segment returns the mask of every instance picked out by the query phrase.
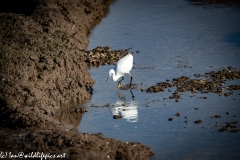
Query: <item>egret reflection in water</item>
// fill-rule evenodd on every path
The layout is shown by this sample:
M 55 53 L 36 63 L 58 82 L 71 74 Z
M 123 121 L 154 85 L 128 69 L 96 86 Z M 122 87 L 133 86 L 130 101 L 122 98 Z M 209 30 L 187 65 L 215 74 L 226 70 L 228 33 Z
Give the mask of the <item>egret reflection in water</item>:
M 115 105 L 112 109 L 112 114 L 115 115 L 120 115 L 129 122 L 130 122 L 134 123 L 138 121 L 138 110 L 137 105 L 135 101 L 126 102 L 122 101 L 116 101 Z

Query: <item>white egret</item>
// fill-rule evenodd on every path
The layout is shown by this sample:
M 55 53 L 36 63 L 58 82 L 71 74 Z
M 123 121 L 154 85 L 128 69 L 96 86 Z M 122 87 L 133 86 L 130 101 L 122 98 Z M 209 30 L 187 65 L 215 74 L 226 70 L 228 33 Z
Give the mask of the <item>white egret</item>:
M 133 56 L 131 54 L 127 54 L 127 55 L 120 59 L 116 64 L 114 68 L 109 71 L 109 74 L 106 81 L 107 81 L 109 77 L 113 76 L 113 81 L 117 81 L 121 76 L 122 78 L 118 83 L 117 88 L 120 88 L 121 82 L 124 78 L 124 74 L 129 74 L 131 78 L 130 81 L 129 89 L 130 88 L 131 90 L 132 78 L 132 77 L 130 73 L 131 70 L 133 65 Z

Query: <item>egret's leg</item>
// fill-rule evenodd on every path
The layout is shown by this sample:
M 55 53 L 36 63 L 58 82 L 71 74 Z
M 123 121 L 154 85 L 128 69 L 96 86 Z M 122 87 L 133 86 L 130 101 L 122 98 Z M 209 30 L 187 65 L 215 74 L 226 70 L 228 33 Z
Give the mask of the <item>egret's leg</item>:
M 117 88 L 120 88 L 121 86 L 121 81 L 124 80 L 124 76 L 122 76 L 122 78 L 118 83 Z
M 135 97 L 133 94 L 131 88 L 130 90 L 132 97 L 133 102 L 134 101 L 134 97 Z
M 132 76 L 130 74 L 131 79 L 130 77 L 130 83 L 129 88 L 131 89 L 132 80 Z
M 130 73 L 129 72 L 130 78 L 130 85 L 129 86 L 132 97 L 132 100 L 134 100 L 134 96 L 135 97 L 132 92 L 131 86 L 132 82 L 132 78 L 133 79 Z

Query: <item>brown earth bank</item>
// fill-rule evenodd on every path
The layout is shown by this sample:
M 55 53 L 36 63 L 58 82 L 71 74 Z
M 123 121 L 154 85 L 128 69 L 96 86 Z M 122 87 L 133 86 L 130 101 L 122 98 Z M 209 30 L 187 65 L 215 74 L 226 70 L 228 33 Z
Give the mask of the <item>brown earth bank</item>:
M 93 1 L 75 0 L 2 0 L 0 3 L 0 122 L 1 126 L 0 133 L 0 156 L 10 158 L 10 152 L 17 155 L 20 151 L 30 156 L 29 153 L 36 152 L 55 155 L 60 154 L 68 159 L 149 159 L 153 154 L 150 148 L 136 142 L 134 143 L 122 142 L 115 139 L 106 138 L 100 133 L 91 135 L 78 132 L 76 128 L 81 119 L 82 113 L 86 111 L 84 108 L 72 107 L 65 107 L 83 103 L 91 97 L 91 87 L 94 82 L 87 70 L 86 61 L 86 50 L 88 43 L 88 37 L 91 28 L 99 22 L 107 13 L 111 0 L 97 0 Z

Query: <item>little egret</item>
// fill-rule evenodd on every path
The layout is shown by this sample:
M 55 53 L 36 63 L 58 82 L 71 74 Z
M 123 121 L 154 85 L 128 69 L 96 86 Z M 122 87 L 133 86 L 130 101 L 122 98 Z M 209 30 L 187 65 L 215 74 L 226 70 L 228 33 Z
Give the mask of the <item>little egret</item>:
M 133 56 L 131 54 L 127 54 L 127 55 L 120 59 L 116 64 L 114 68 L 109 71 L 109 74 L 106 81 L 107 81 L 109 77 L 113 76 L 113 81 L 117 81 L 121 76 L 122 78 L 118 83 L 117 88 L 120 88 L 121 82 L 124 78 L 124 74 L 129 74 L 131 78 L 130 81 L 129 89 L 130 88 L 131 90 L 132 77 L 130 73 L 131 68 L 132 70 L 133 62 Z

